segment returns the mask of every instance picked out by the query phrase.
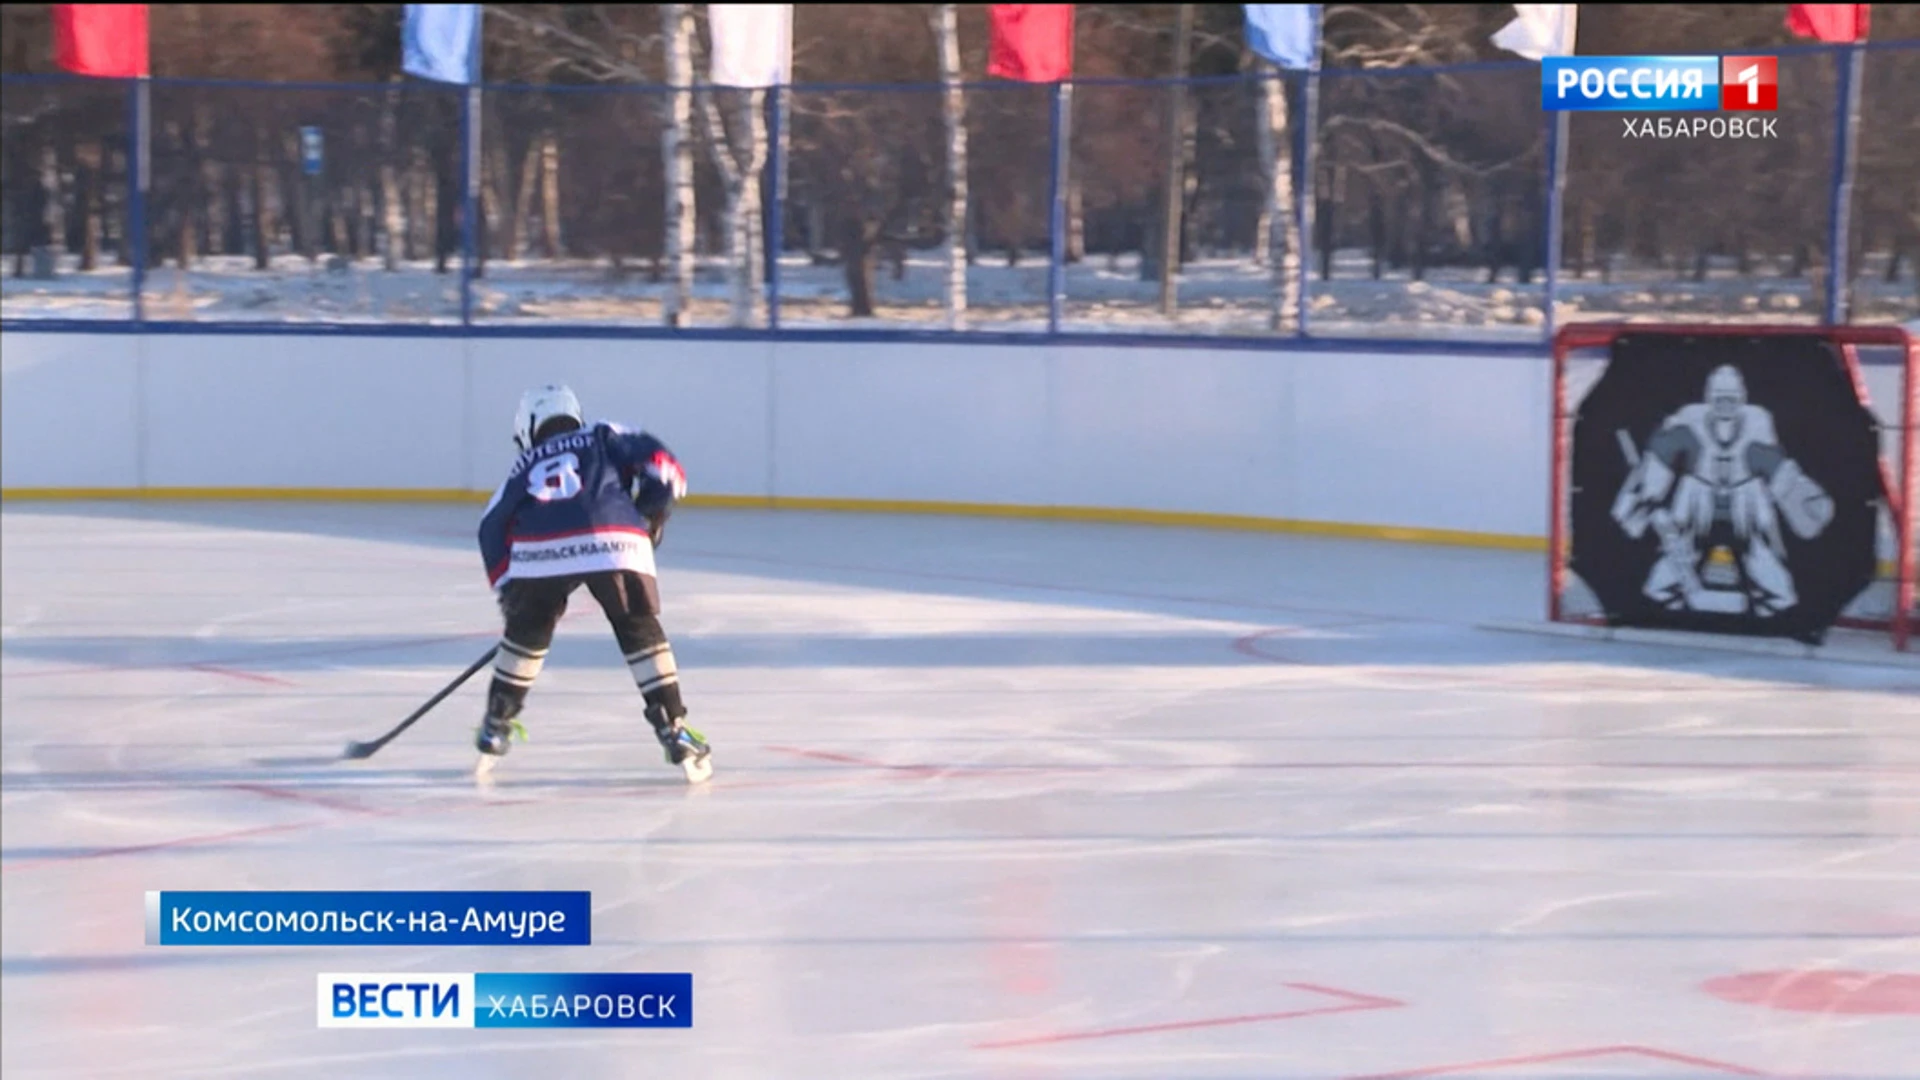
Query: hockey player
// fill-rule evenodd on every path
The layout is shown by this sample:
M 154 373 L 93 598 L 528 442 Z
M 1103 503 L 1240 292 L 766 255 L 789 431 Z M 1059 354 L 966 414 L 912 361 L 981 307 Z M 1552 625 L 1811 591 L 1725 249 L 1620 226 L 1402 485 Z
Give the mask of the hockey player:
M 483 514 L 478 539 L 488 578 L 496 589 L 505 624 L 477 745 L 483 775 L 509 748 L 512 735 L 525 736 L 517 718 L 547 655 L 557 625 L 573 593 L 583 584 L 602 608 L 644 700 L 644 712 L 671 764 L 680 765 L 691 783 L 705 780 L 711 771 L 709 747 L 701 735 L 686 725 L 674 657 L 658 617 L 660 610 L 653 554 L 674 501 L 685 494 L 685 478 L 675 457 L 653 436 L 603 423 L 585 426 L 577 397 L 567 387 L 549 385 L 526 392 L 515 418 L 515 441 L 521 453 Z

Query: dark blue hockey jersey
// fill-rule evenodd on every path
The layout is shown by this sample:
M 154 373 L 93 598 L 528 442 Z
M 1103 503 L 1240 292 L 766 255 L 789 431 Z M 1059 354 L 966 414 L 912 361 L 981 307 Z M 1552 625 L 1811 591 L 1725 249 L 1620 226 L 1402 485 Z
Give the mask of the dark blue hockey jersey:
M 489 580 L 497 588 L 512 578 L 542 578 L 622 569 L 651 574 L 656 570 L 646 519 L 685 494 L 685 479 L 679 463 L 660 441 L 645 433 L 626 431 L 605 422 L 549 438 L 521 454 L 485 509 L 479 528 L 479 544 Z

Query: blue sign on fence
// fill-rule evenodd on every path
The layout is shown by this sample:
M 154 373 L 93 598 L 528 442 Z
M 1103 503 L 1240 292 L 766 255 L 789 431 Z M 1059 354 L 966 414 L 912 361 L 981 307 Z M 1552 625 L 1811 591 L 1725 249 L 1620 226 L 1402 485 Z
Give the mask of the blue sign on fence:
M 323 134 L 318 126 L 302 126 L 301 131 L 301 147 L 303 173 L 308 176 L 319 176 L 322 171 L 324 152 Z

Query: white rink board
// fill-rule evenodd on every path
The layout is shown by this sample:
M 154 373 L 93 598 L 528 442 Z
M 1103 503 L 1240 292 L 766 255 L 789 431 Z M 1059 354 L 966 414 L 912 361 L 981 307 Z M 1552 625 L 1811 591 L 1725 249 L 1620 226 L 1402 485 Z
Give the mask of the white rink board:
M 320 335 L 87 335 L 10 332 L 5 341 L 4 488 L 249 488 L 489 491 L 512 458 L 511 413 L 525 387 L 550 380 L 573 384 L 591 414 L 654 430 L 683 457 L 694 494 L 1162 511 L 1530 537 L 1545 535 L 1550 376 L 1546 357 L 1337 351 L 871 342 L 653 341 Z M 1882 418 L 1891 418 L 1899 369 L 1870 364 L 1865 377 Z M 75 417 L 85 417 L 88 440 L 73 440 Z
M 774 494 L 788 496 L 1040 505 L 1059 502 L 1049 377 L 1051 357 L 1044 349 L 982 345 L 863 345 L 786 343 L 776 345 Z
M 511 459 L 511 413 L 525 387 L 550 380 L 572 384 L 592 414 L 656 431 L 683 457 L 694 494 L 1164 511 L 1527 535 L 1543 534 L 1545 360 L 1535 358 L 1153 347 L 1122 348 L 875 342 L 644 341 L 370 336 L 82 335 L 8 333 L 6 488 L 489 489 Z M 76 463 L 44 436 L 48 414 L 105 416 L 103 442 Z
M 1302 366 L 1343 363 L 1349 356 L 1300 357 L 1283 351 L 1184 353 L 1173 349 L 1057 349 L 1052 358 L 1056 374 L 1053 417 L 1055 498 L 1067 504 L 1293 518 L 1296 463 L 1290 459 L 1296 421 L 1295 394 Z
M 1301 485 L 1293 517 L 1520 535 L 1545 535 L 1547 524 L 1551 367 L 1546 359 L 1439 355 L 1414 357 L 1356 354 L 1301 358 L 1294 398 L 1295 414 L 1288 427 L 1291 455 Z
M 467 367 L 457 347 L 402 339 L 283 336 L 198 338 L 182 335 L 153 335 L 145 345 L 146 482 L 153 487 L 273 487 L 452 488 L 465 486 L 460 451 L 467 433 L 460 407 Z
M 134 335 L 58 335 L 6 333 L 0 341 L 0 487 L 137 488 L 145 485 L 143 436 L 148 422 L 142 393 L 143 354 L 149 339 Z

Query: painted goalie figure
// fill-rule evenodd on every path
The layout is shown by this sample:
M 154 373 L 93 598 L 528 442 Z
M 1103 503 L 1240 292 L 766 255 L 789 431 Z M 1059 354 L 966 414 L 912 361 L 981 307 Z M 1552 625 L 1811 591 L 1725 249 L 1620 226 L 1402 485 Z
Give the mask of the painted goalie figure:
M 1770 411 L 1748 401 L 1744 377 L 1732 365 L 1721 365 L 1708 376 L 1704 402 L 1686 405 L 1667 419 L 1640 453 L 1625 429 L 1615 433 L 1631 468 L 1611 510 L 1614 520 L 1636 541 L 1651 527 L 1662 550 L 1644 585 L 1644 593 L 1667 610 L 1772 617 L 1792 608 L 1799 601 L 1781 529 L 1781 522 L 1803 541 L 1819 536 L 1834 519 L 1834 500 L 1781 447 Z

